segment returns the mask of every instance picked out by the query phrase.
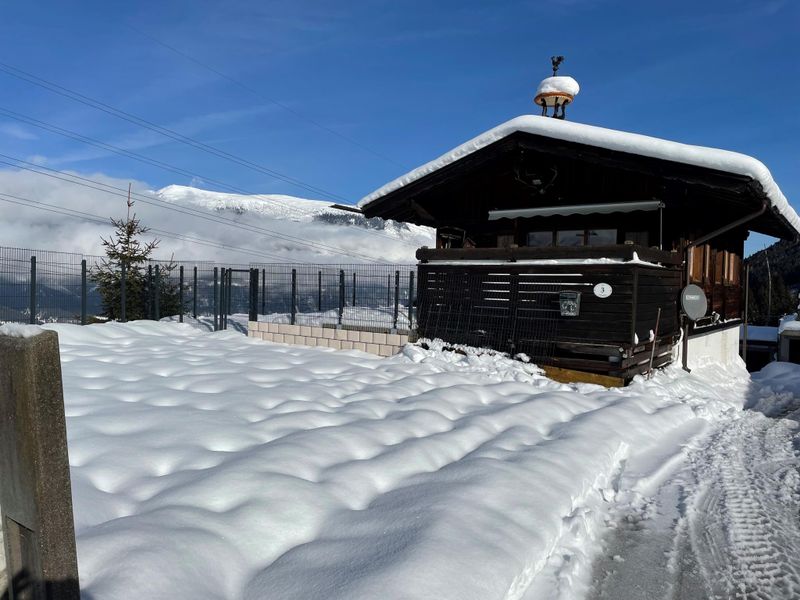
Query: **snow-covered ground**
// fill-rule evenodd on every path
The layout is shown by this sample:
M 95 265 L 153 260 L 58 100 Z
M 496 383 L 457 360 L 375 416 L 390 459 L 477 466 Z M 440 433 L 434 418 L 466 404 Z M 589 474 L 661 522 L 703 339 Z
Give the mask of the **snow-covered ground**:
M 730 440 L 714 440 L 731 423 L 743 422 L 741 407 L 754 396 L 744 369 L 709 366 L 687 374 L 674 367 L 623 389 L 557 384 L 543 377 L 536 367 L 495 355 L 459 354 L 408 346 L 402 354 L 386 360 L 358 352 L 293 347 L 252 340 L 233 332 L 207 333 L 189 325 L 137 322 L 86 326 L 49 325 L 60 334 L 81 583 L 86 596 L 96 600 L 131 598 L 255 598 L 308 599 L 401 598 L 508 599 L 581 598 L 598 591 L 597 574 L 615 522 L 623 515 L 646 516 L 659 492 L 707 440 L 722 453 Z M 733 481 L 742 474 L 722 471 L 722 462 L 698 466 L 695 472 Z M 790 402 L 791 392 L 767 390 L 760 402 Z M 790 368 L 784 387 L 800 379 Z
M 603 545 L 604 551 L 595 566 L 595 585 L 591 598 L 622 600 L 663 598 L 676 599 L 737 598 L 775 600 L 800 598 L 800 439 L 797 422 L 800 417 L 800 366 L 787 363 L 770 363 L 749 382 L 741 381 L 739 395 L 746 397 L 749 410 L 735 412 L 714 428 L 709 435 L 690 447 L 688 458 L 675 475 L 662 484 L 652 497 L 637 505 L 615 507 L 616 517 Z

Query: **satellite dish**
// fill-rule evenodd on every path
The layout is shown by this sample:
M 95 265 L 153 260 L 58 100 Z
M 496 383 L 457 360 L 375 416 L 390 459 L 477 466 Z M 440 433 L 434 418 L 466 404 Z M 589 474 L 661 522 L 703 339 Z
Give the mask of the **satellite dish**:
M 690 320 L 695 321 L 705 316 L 708 308 L 708 302 L 704 290 L 695 284 L 689 284 L 682 290 L 680 298 L 682 310 Z

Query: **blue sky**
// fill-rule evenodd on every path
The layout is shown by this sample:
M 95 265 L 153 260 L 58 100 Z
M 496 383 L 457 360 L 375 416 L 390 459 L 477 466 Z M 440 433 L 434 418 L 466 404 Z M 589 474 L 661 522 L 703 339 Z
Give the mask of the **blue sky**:
M 500 2 L 411 2 L 395 1 L 337 2 L 201 2 L 6 2 L 0 28 L 0 61 L 64 86 L 354 202 L 378 186 L 496 124 L 521 114 L 538 112 L 531 101 L 537 82 L 549 73 L 549 57 L 557 52 L 568 57 L 561 71 L 577 78 L 583 89 L 568 114 L 571 120 L 744 152 L 765 161 L 788 198 L 800 207 L 800 45 L 796 42 L 800 4 L 791 0 L 638 2 L 575 0 Z M 217 179 L 251 192 L 316 196 L 309 191 L 209 155 L 0 73 L 0 108 L 33 117 L 201 174 L 199 181 L 113 155 L 0 116 L 0 153 L 41 161 L 52 167 L 140 180 L 157 187 L 177 182 L 215 189 L 204 178 Z M 152 37 L 242 83 L 242 87 L 158 43 Z M 764 237 L 752 236 L 750 250 L 764 245 Z

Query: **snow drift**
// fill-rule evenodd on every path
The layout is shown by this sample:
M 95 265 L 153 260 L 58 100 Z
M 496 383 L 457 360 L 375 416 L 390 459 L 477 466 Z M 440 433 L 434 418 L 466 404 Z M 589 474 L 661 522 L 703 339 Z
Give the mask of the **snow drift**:
M 360 353 L 293 347 L 251 340 L 232 332 L 205 333 L 187 325 L 139 322 L 87 326 L 51 325 L 60 334 L 81 583 L 85 593 L 97 600 L 132 598 L 267 598 L 296 599 L 417 598 L 490 599 L 579 597 L 586 588 L 589 568 L 612 505 L 635 502 L 661 480 L 686 443 L 727 411 L 741 407 L 743 370 L 696 369 L 690 376 L 675 368 L 622 390 L 554 383 L 541 375 L 537 367 L 490 354 L 458 354 L 407 346 L 403 354 L 387 360 Z

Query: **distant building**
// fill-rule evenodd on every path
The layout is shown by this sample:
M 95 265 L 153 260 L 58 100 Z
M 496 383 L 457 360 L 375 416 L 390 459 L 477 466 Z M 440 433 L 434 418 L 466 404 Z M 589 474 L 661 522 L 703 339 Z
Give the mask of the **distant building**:
M 742 261 L 744 242 L 751 230 L 787 240 L 800 236 L 800 220 L 763 164 L 749 156 L 540 116 L 522 116 L 499 125 L 367 195 L 359 204 L 364 214 L 437 228 L 436 248 L 419 248 L 418 334 L 425 337 L 525 354 L 539 364 L 614 377 L 626 381 L 650 367 L 668 364 L 686 326 L 689 366 L 707 358 L 727 361 L 738 353 L 743 304 Z M 688 282 L 700 286 L 709 300 L 706 314 L 690 324 L 682 315 L 679 294 Z M 561 113 L 578 89 L 567 82 L 562 98 Z

